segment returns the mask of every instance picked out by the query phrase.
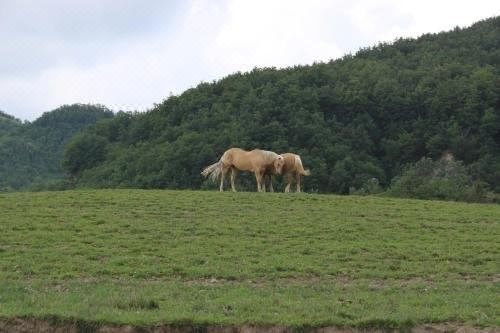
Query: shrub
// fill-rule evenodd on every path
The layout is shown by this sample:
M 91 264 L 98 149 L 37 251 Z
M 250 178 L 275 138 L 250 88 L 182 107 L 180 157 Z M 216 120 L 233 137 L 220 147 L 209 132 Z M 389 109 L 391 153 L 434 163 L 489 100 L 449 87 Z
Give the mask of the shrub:
M 469 172 L 461 161 L 449 160 L 441 160 L 435 161 L 429 158 L 423 158 L 414 164 L 407 166 L 402 175 L 393 179 L 391 186 L 387 192 L 390 196 L 424 199 L 430 199 L 449 200 L 473 202 L 491 202 L 493 197 L 484 182 L 474 182 Z
M 376 178 L 369 178 L 363 185 L 360 189 L 357 189 L 353 187 L 350 187 L 349 192 L 349 194 L 360 195 L 367 195 L 378 194 L 382 192 L 383 192 L 383 190 L 379 183 L 379 180 Z

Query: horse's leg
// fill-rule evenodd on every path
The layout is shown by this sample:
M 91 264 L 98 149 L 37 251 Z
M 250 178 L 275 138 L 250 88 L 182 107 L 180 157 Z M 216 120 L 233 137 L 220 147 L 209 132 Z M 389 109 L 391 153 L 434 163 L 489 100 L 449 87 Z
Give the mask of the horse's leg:
M 262 183 L 263 173 L 260 171 L 255 171 L 255 175 L 257 184 L 257 190 L 258 192 L 262 192 Z
M 287 184 L 284 191 L 285 193 L 289 193 L 290 191 L 290 189 L 292 181 L 292 178 L 288 173 L 285 177 L 285 178 L 287 182 Z
M 236 192 L 235 181 L 238 171 L 235 167 L 231 168 L 231 183 L 232 191 L 235 192 Z
M 274 192 L 273 183 L 273 176 L 271 175 L 267 176 L 269 177 L 269 190 L 270 192 Z
M 299 193 L 301 192 L 301 177 L 300 173 L 296 173 L 296 183 L 297 181 L 296 188 L 296 192 Z
M 221 174 L 221 179 L 220 188 L 220 192 L 223 192 L 223 188 L 224 184 L 225 176 L 228 170 L 228 168 L 227 168 L 223 166 L 222 165 Z

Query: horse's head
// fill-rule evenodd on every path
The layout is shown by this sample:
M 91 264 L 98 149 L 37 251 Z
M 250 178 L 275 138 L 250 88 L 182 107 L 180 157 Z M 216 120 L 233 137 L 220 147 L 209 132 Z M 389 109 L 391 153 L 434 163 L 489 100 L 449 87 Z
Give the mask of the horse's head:
M 275 160 L 273 164 L 274 166 L 275 171 L 277 175 L 281 175 L 283 167 L 285 163 L 283 156 L 279 155 L 278 156 Z

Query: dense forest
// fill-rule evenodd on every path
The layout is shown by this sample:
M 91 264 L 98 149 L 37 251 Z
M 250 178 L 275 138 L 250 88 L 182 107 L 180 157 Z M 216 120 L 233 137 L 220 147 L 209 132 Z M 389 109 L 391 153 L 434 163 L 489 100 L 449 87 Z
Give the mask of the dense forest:
M 41 117 L 32 122 L 23 122 L 3 112 L 0 112 L 0 191 L 26 189 L 48 188 L 55 183 L 61 184 L 61 179 L 65 177 L 61 166 L 61 162 L 65 144 L 74 134 L 99 120 L 112 117 L 113 113 L 102 106 L 96 105 L 89 105 L 75 104 L 63 106 L 53 111 L 44 113 Z
M 33 122 L 23 122 L 0 111 L 0 190 L 35 189 L 79 187 L 202 188 L 215 187 L 200 177 L 200 170 L 218 159 L 228 147 L 257 148 L 301 154 L 304 165 L 313 172 L 305 181 L 305 190 L 310 192 L 371 193 L 390 188 L 394 195 L 462 199 L 452 194 L 465 187 L 500 192 L 500 16 L 476 23 L 471 27 L 435 34 L 426 34 L 417 39 L 399 39 L 389 44 L 379 44 L 329 62 L 283 69 L 263 68 L 244 73 L 236 73 L 217 81 L 200 84 L 178 96 L 171 96 L 146 113 L 114 113 L 99 105 L 68 105 L 44 114 Z M 254 189 L 254 179 L 243 175 L 239 187 Z M 453 164 L 441 164 L 442 156 L 452 157 Z
M 400 175 L 409 163 L 414 163 L 425 157 L 438 160 L 444 153 L 463 163 L 472 180 L 480 182 L 495 191 L 500 192 L 500 16 L 476 23 L 471 27 L 435 34 L 426 34 L 417 39 L 399 39 L 390 44 L 380 44 L 329 62 L 283 69 L 265 68 L 234 74 L 215 82 L 202 83 L 178 96 L 171 96 L 146 113 L 119 113 L 112 119 L 100 122 L 71 140 L 65 152 L 64 165 L 76 185 L 104 187 L 179 188 L 203 188 L 209 186 L 199 175 L 203 167 L 216 161 L 228 147 L 269 149 L 278 152 L 294 152 L 300 154 L 305 165 L 313 173 L 305 181 L 306 191 L 345 193 L 356 191 L 375 181 L 380 187 L 387 187 L 396 176 Z

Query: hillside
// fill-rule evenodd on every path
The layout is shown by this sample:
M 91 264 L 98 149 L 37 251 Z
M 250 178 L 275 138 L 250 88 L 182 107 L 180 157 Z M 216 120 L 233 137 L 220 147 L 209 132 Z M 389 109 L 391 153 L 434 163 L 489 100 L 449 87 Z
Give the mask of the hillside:
M 61 164 L 64 147 L 69 138 L 79 131 L 101 119 L 113 117 L 112 112 L 101 106 L 75 104 L 63 106 L 50 112 L 45 113 L 35 121 L 23 123 L 11 116 L 0 112 L 0 191 L 31 188 L 39 186 L 46 187 L 52 182 L 64 179 L 64 175 Z
M 217 160 L 227 147 L 260 148 L 281 152 L 292 151 L 301 155 L 305 165 L 311 169 L 312 175 L 305 180 L 306 191 L 346 193 L 361 188 L 374 177 L 385 188 L 393 178 L 401 173 L 406 164 L 415 162 L 424 157 L 439 159 L 443 153 L 451 153 L 456 160 L 463 161 L 475 181 L 484 182 L 491 190 L 500 191 L 500 16 L 474 24 L 470 27 L 437 34 L 426 34 L 417 39 L 400 39 L 390 44 L 380 44 L 330 62 L 278 70 L 272 68 L 256 69 L 247 73 L 236 73 L 216 82 L 202 83 L 178 96 L 172 96 L 145 114 L 121 114 L 111 121 L 93 127 L 72 141 L 65 156 L 65 167 L 82 186 L 106 187 L 177 188 L 197 188 L 210 186 L 200 176 L 201 169 Z M 81 155 L 94 157 L 82 164 Z
M 198 328 L 209 325 L 274 325 L 298 327 L 339 326 L 357 327 L 406 328 L 417 325 L 444 322 L 477 327 L 500 327 L 498 312 L 499 297 L 498 246 L 500 206 L 355 196 L 262 194 L 258 193 L 218 193 L 214 191 L 96 190 L 0 194 L 0 330 L 5 320 L 17 318 L 49 319 L 51 323 L 69 322 L 78 324 L 79 331 L 97 331 L 96 327 L 107 323 L 149 327 L 164 324 L 190 325 Z
M 9 115 L 4 112 L 0 110 L 0 140 L 17 129 L 22 126 L 22 122 L 14 117 Z

